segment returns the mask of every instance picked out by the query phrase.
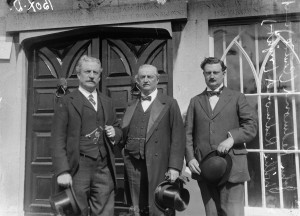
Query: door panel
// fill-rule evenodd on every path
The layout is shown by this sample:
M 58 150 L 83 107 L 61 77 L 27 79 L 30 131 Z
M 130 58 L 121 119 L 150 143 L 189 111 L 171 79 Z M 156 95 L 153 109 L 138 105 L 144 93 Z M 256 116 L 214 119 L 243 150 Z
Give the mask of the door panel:
M 32 55 L 29 59 L 28 94 L 27 128 L 26 151 L 26 166 L 25 189 L 25 200 L 24 206 L 26 215 L 35 215 L 41 213 L 51 213 L 49 198 L 56 190 L 55 179 L 52 170 L 52 162 L 50 150 L 50 143 L 52 119 L 56 100 L 55 94 L 58 80 L 63 77 L 67 79 L 70 91 L 78 86 L 77 76 L 74 73 L 74 67 L 80 56 L 84 53 L 88 53 L 88 49 L 92 44 L 92 40 L 79 40 L 81 41 L 71 42 L 47 43 L 36 48 L 32 49 Z
M 52 119 L 57 99 L 55 95 L 59 78 L 66 78 L 70 92 L 78 87 L 78 81 L 75 72 L 75 66 L 81 56 L 85 54 L 100 58 L 103 68 L 102 79 L 99 86 L 100 91 L 112 98 L 118 120 L 122 120 L 126 107 L 128 101 L 132 99 L 131 90 L 134 78 L 139 66 L 145 63 L 153 64 L 158 67 L 160 75 L 159 90 L 166 94 L 172 95 L 172 53 L 171 40 L 168 34 L 152 34 L 146 33 L 140 30 L 128 29 L 123 28 L 115 35 L 115 28 L 111 31 L 100 29 L 97 33 L 94 28 L 86 31 L 82 31 L 87 37 L 78 32 L 66 33 L 66 35 L 56 34 L 46 38 L 40 38 L 33 40 L 38 42 L 30 42 L 27 48 L 27 53 L 29 62 L 28 77 L 28 94 L 26 156 L 25 196 L 24 207 L 26 215 L 53 215 L 49 202 L 49 197 L 57 191 L 56 180 L 52 171 L 52 163 L 50 151 L 50 143 Z M 123 211 L 128 211 L 129 201 L 129 197 L 125 195 L 126 187 L 126 181 L 124 181 L 124 166 L 121 151 L 117 148 L 115 148 L 118 191 L 116 195 L 116 215 Z M 87 34 L 89 30 L 92 34 Z

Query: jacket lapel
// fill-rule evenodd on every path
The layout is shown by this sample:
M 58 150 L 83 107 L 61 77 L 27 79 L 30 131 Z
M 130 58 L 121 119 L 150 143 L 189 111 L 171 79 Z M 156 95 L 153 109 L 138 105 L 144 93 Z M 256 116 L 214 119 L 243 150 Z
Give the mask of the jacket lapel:
M 105 99 L 99 92 L 100 91 L 97 91 L 98 95 L 98 99 L 99 99 L 98 103 L 98 107 L 101 106 L 102 106 L 102 107 L 104 114 L 104 118 L 105 126 L 107 122 L 107 118 L 106 118 L 108 115 L 108 110 L 107 110 L 109 106 L 107 105 L 107 101 Z M 95 110 L 94 107 L 93 109 Z
M 148 141 L 152 134 L 155 129 L 160 121 L 167 111 L 168 110 L 168 106 L 166 106 L 165 98 L 164 100 L 164 95 L 160 93 L 159 92 L 156 98 L 153 102 L 150 113 L 150 116 L 147 129 L 146 142 Z
M 203 92 L 198 96 L 199 100 L 199 102 L 202 108 L 205 112 L 208 117 L 210 118 L 211 116 L 211 110 L 209 100 L 205 92 L 205 91 Z
M 222 109 L 223 111 L 223 107 L 231 100 L 231 94 L 229 90 L 225 87 L 224 88 L 221 94 L 220 95 L 219 100 L 216 105 L 214 109 L 212 118 L 214 118 L 219 114 Z
M 128 106 L 124 115 L 122 124 L 122 128 L 127 128 L 129 125 L 133 115 L 138 103 L 138 100 L 136 100 L 134 101 L 128 105 Z
M 81 116 L 82 116 L 82 112 L 83 102 L 81 94 L 79 90 L 78 89 L 74 90 L 71 94 L 70 92 L 70 97 L 72 100 L 72 102 L 71 102 L 79 114 Z

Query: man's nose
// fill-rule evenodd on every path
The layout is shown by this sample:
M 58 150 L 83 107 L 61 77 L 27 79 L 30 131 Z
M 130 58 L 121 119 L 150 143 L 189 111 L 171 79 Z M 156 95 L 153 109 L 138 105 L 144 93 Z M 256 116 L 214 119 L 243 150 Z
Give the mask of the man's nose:
M 212 72 L 209 76 L 210 79 L 215 77 L 213 73 Z
M 94 78 L 94 74 L 92 70 L 89 74 L 89 78 Z

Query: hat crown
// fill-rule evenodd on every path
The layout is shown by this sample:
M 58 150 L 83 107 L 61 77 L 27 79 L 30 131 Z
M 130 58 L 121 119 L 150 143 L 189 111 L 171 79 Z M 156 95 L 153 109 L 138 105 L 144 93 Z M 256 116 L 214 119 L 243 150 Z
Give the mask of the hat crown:
M 51 207 L 56 213 L 60 214 L 64 212 L 68 213 L 69 214 L 79 214 L 81 211 L 78 205 L 75 194 L 72 188 L 72 187 L 59 192 L 60 193 L 55 194 L 50 197 L 50 203 Z
M 209 183 L 221 185 L 225 183 L 229 177 L 232 165 L 232 160 L 230 155 L 228 154 L 221 156 L 219 155 L 217 151 L 212 151 L 204 157 L 200 163 L 201 174 L 208 182 Z
M 208 159 L 203 163 L 202 162 L 201 168 L 203 175 L 205 178 L 211 180 L 209 181 L 217 182 L 222 178 L 226 171 L 227 163 L 227 161 L 223 158 L 219 156 L 215 156 Z

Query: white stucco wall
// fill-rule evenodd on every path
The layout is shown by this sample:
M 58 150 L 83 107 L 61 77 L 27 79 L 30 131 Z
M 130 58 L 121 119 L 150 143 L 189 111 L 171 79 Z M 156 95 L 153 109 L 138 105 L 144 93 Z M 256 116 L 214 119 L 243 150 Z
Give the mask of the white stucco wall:
M 18 53 L 18 45 L 13 44 L 11 54 L 11 60 L 0 60 L 0 72 L 1 76 L 0 85 L 0 215 L 23 215 L 23 209 L 25 162 L 25 148 L 26 104 L 26 75 L 23 70 L 26 66 L 23 53 Z

